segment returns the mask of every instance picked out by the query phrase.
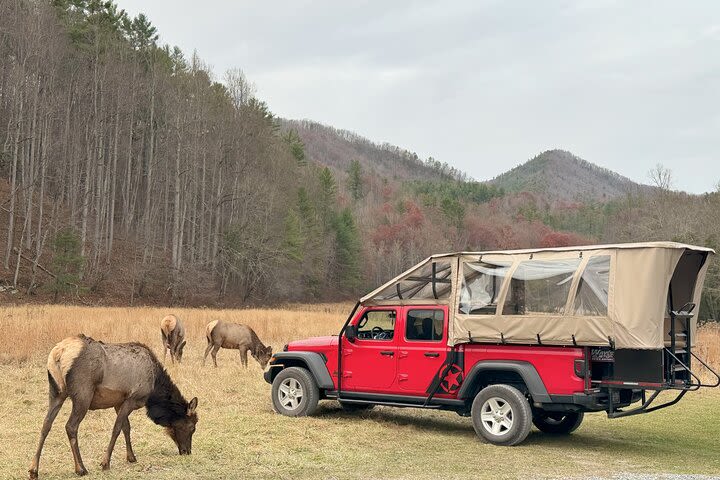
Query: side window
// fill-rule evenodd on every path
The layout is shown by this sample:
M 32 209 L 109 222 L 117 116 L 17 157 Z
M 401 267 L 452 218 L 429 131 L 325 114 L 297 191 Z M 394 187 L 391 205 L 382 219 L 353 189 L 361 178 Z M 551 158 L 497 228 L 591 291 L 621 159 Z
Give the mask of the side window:
M 529 315 L 544 314 L 563 315 L 573 279 L 581 261 L 578 257 L 578 259 L 554 260 L 530 260 L 521 262 L 513 274 L 510 286 L 503 308 L 503 315 Z
M 409 341 L 442 341 L 444 334 L 444 311 L 435 309 L 431 310 L 430 309 L 422 310 L 409 310 L 407 314 L 405 338 Z
M 574 304 L 574 314 L 586 316 L 607 316 L 608 310 L 608 296 L 609 282 L 610 256 L 604 255 L 590 258 L 582 275 L 579 282 Z
M 357 324 L 358 331 L 357 338 L 367 340 L 381 340 L 388 341 L 393 339 L 395 326 L 396 316 L 395 310 L 370 310 L 364 314 Z

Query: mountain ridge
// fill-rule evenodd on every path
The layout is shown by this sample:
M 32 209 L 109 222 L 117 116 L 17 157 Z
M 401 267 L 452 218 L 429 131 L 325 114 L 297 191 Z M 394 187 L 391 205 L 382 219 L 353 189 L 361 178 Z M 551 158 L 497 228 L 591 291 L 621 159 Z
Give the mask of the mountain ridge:
M 625 195 L 651 191 L 654 187 L 636 182 L 610 169 L 596 165 L 568 151 L 559 149 L 551 149 L 543 152 L 523 163 L 495 177 L 487 182 L 512 193 L 529 192 L 545 194 L 549 199 L 565 201 L 608 201 Z
M 286 130 L 295 130 L 303 142 L 307 156 L 314 162 L 333 168 L 338 171 L 346 171 L 352 159 L 357 159 L 365 169 L 376 174 L 401 181 L 415 180 L 436 181 L 453 179 L 465 182 L 477 182 L 495 186 L 509 193 L 531 192 L 542 195 L 552 202 L 606 202 L 623 196 L 651 191 L 654 187 L 636 182 L 610 169 L 597 165 L 563 149 L 549 149 L 491 179 L 475 180 L 463 171 L 432 159 L 423 160 L 415 153 L 388 143 L 378 143 L 349 130 L 341 129 L 310 120 L 281 119 L 281 127 Z

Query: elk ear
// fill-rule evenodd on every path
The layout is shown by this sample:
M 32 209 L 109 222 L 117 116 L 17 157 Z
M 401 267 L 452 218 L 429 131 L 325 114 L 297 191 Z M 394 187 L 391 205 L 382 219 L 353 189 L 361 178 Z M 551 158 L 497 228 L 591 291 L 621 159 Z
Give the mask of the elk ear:
M 192 416 L 190 415 L 194 414 L 198 404 L 198 400 L 195 396 L 188 404 L 187 409 L 187 416 Z

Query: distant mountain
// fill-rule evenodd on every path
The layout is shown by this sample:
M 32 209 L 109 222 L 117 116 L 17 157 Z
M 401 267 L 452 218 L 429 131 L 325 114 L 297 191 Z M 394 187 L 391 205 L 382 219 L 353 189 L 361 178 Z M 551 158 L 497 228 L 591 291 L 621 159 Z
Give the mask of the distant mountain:
M 438 180 L 452 178 L 464 178 L 465 174 L 450 166 L 430 159 L 426 160 L 420 159 L 417 154 L 387 143 L 379 144 L 350 131 L 339 129 L 308 120 L 290 120 L 282 119 L 281 124 L 282 130 L 295 130 L 304 144 L 306 156 L 312 161 L 332 168 L 339 171 L 346 171 L 352 161 L 357 159 L 365 170 L 391 180 Z
M 295 130 L 304 144 L 306 155 L 310 160 L 344 172 L 352 160 L 358 160 L 366 171 L 382 177 L 398 181 L 417 180 L 428 180 L 467 179 L 467 174 L 432 159 L 422 160 L 414 153 L 386 143 L 378 144 L 355 133 L 307 120 L 280 120 L 283 130 Z M 501 188 L 508 193 L 532 192 L 540 195 L 549 201 L 605 202 L 632 193 L 651 191 L 653 187 L 637 183 L 617 173 L 584 160 L 569 152 L 562 150 L 549 150 L 486 182 Z
M 561 150 L 548 150 L 526 162 L 488 181 L 510 193 L 529 192 L 541 194 L 549 200 L 574 201 L 608 201 L 627 194 L 650 190 L 654 187 L 637 183 L 617 173 L 584 160 L 569 152 Z

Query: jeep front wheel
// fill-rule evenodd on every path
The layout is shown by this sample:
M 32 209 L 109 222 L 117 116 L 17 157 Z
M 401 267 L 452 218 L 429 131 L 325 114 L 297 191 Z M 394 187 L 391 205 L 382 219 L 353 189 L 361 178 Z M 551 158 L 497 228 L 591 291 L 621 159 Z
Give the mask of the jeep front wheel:
M 499 384 L 483 388 L 476 396 L 472 404 L 471 413 L 474 428 L 477 434 L 488 442 L 496 445 L 511 446 L 521 443 L 528 435 L 531 427 L 532 411 L 529 402 L 519 390 L 509 385 Z
M 274 410 L 279 413 L 288 416 L 304 416 L 311 415 L 316 410 L 319 399 L 319 393 L 317 385 L 312 375 L 307 369 L 299 367 L 290 367 L 279 372 L 273 381 L 272 388 L 272 402 Z
M 533 418 L 533 424 L 541 431 L 545 433 L 556 434 L 570 434 L 578 428 L 582 422 L 584 417 L 584 412 L 548 412 L 540 410 L 536 412 Z

